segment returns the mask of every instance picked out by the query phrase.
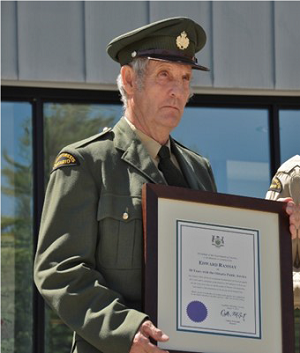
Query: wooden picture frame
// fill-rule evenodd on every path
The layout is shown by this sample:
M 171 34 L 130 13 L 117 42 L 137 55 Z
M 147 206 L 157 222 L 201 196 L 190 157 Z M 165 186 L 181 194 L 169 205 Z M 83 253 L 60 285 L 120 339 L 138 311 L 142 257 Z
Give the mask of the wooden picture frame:
M 179 353 L 240 353 L 242 348 L 243 353 L 290 353 L 294 351 L 293 291 L 292 276 L 292 256 L 288 217 L 285 211 L 285 203 L 253 198 L 200 191 L 154 184 L 146 184 L 143 188 L 144 254 L 144 266 L 143 299 L 144 309 L 154 324 L 171 337 L 167 343 L 157 343 L 161 349 Z

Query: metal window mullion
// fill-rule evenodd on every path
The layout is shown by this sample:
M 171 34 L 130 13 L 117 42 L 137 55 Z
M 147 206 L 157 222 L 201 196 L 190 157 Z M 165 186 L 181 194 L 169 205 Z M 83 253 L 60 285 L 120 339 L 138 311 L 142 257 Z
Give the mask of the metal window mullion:
M 271 177 L 275 174 L 281 163 L 280 150 L 280 137 L 279 110 L 278 105 L 274 104 L 270 106 L 269 113 L 269 127 L 270 149 L 270 167 Z
M 44 150 L 43 115 L 43 104 L 41 98 L 34 98 L 33 101 L 33 228 L 34 254 L 35 254 L 37 245 L 40 222 L 44 198 Z M 37 290 L 34 284 L 33 285 L 33 353 L 44 353 L 45 349 L 45 305 L 43 299 Z

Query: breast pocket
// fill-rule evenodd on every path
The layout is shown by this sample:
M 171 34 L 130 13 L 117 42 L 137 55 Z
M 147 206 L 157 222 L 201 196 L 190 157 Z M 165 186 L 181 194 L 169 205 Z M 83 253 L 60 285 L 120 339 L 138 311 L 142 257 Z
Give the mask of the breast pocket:
M 105 194 L 100 197 L 98 208 L 97 217 L 99 224 L 98 260 L 102 268 L 113 269 L 132 269 L 141 267 L 142 253 L 142 221 L 141 198 L 137 197 L 124 196 L 108 194 Z

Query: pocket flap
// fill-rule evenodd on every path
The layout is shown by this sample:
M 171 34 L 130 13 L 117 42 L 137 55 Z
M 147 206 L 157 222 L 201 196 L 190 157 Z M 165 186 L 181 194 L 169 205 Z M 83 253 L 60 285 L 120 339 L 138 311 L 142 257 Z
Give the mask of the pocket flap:
M 134 197 L 126 195 L 102 194 L 99 200 L 98 207 L 97 216 L 97 220 L 100 221 L 106 218 L 111 218 L 122 221 L 127 222 L 136 219 L 142 219 L 141 201 L 141 197 Z

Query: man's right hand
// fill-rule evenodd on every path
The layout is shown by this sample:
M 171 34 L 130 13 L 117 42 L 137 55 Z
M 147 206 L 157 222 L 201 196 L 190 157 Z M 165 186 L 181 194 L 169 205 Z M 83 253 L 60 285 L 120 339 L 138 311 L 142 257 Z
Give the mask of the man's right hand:
M 163 342 L 169 341 L 169 337 L 160 330 L 154 326 L 154 324 L 149 320 L 145 320 L 141 325 L 139 329 L 134 337 L 131 349 L 129 353 L 158 353 L 167 352 L 160 349 L 155 345 L 150 342 L 150 337 L 156 341 Z

